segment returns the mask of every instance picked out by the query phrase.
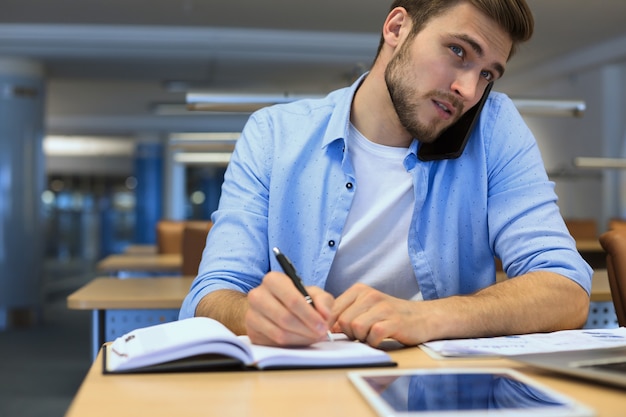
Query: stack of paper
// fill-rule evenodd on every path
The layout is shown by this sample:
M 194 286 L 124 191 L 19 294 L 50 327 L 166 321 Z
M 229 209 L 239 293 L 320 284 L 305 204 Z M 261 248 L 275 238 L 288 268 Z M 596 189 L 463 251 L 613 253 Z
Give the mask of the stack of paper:
M 570 330 L 547 333 L 541 333 L 485 338 L 447 340 L 428 342 L 421 345 L 422 349 L 435 358 L 450 357 L 489 356 L 509 356 L 513 355 L 589 349 L 606 348 L 626 346 L 626 327 L 611 329 L 592 329 Z

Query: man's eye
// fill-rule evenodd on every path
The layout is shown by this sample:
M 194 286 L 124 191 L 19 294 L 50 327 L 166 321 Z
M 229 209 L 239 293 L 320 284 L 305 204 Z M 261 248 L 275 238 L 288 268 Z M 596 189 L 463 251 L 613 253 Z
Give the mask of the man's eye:
M 489 71 L 482 71 L 480 75 L 488 81 L 492 81 L 494 78 L 493 74 Z
M 451 47 L 450 45 L 450 50 L 456 55 L 460 57 L 462 57 L 464 56 L 464 52 L 462 48 L 458 46 L 454 45 L 452 45 Z

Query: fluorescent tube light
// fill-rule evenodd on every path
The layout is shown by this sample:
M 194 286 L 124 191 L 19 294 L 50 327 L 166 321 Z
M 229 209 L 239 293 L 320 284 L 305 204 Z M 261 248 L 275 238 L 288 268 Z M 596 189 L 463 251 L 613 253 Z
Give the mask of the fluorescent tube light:
M 579 168 L 607 169 L 626 169 L 626 158 L 613 158 L 591 157 L 578 157 L 574 159 L 574 165 Z
M 567 116 L 582 117 L 586 109 L 586 105 L 584 101 L 574 100 L 554 100 L 532 99 L 511 99 L 520 113 L 525 115 L 546 116 Z
M 304 98 L 320 98 L 320 95 L 261 94 L 225 94 L 197 91 L 190 91 L 185 95 L 189 110 L 224 112 L 252 112 L 264 107 L 276 104 L 285 103 Z M 581 117 L 587 109 L 584 101 L 576 100 L 519 99 L 512 99 L 519 112 L 526 115 Z
M 175 162 L 187 165 L 226 165 L 229 163 L 231 156 L 231 152 L 182 152 L 174 154 L 173 158 Z

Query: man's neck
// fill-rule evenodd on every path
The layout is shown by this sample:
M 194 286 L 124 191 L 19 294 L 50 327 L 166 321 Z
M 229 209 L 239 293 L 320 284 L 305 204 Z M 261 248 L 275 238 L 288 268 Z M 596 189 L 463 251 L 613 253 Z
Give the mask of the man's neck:
M 388 146 L 408 148 L 413 139 L 401 124 L 395 111 L 388 92 L 382 71 L 373 67 L 371 72 L 366 77 L 357 91 L 353 100 L 351 112 L 351 122 L 366 138 L 375 143 Z

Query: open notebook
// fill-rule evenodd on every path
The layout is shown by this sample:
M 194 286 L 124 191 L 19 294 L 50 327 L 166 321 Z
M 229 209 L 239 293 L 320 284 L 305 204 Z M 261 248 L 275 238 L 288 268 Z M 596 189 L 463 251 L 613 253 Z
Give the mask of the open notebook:
M 271 369 L 394 366 L 395 364 L 386 352 L 362 343 L 349 340 L 345 335 L 336 334 L 333 341 L 318 342 L 310 346 L 288 348 L 263 346 L 252 344 L 246 336 L 237 336 L 218 321 L 203 317 L 195 317 L 134 330 L 103 346 L 103 373 L 155 372 L 204 370 L 239 369 Z

